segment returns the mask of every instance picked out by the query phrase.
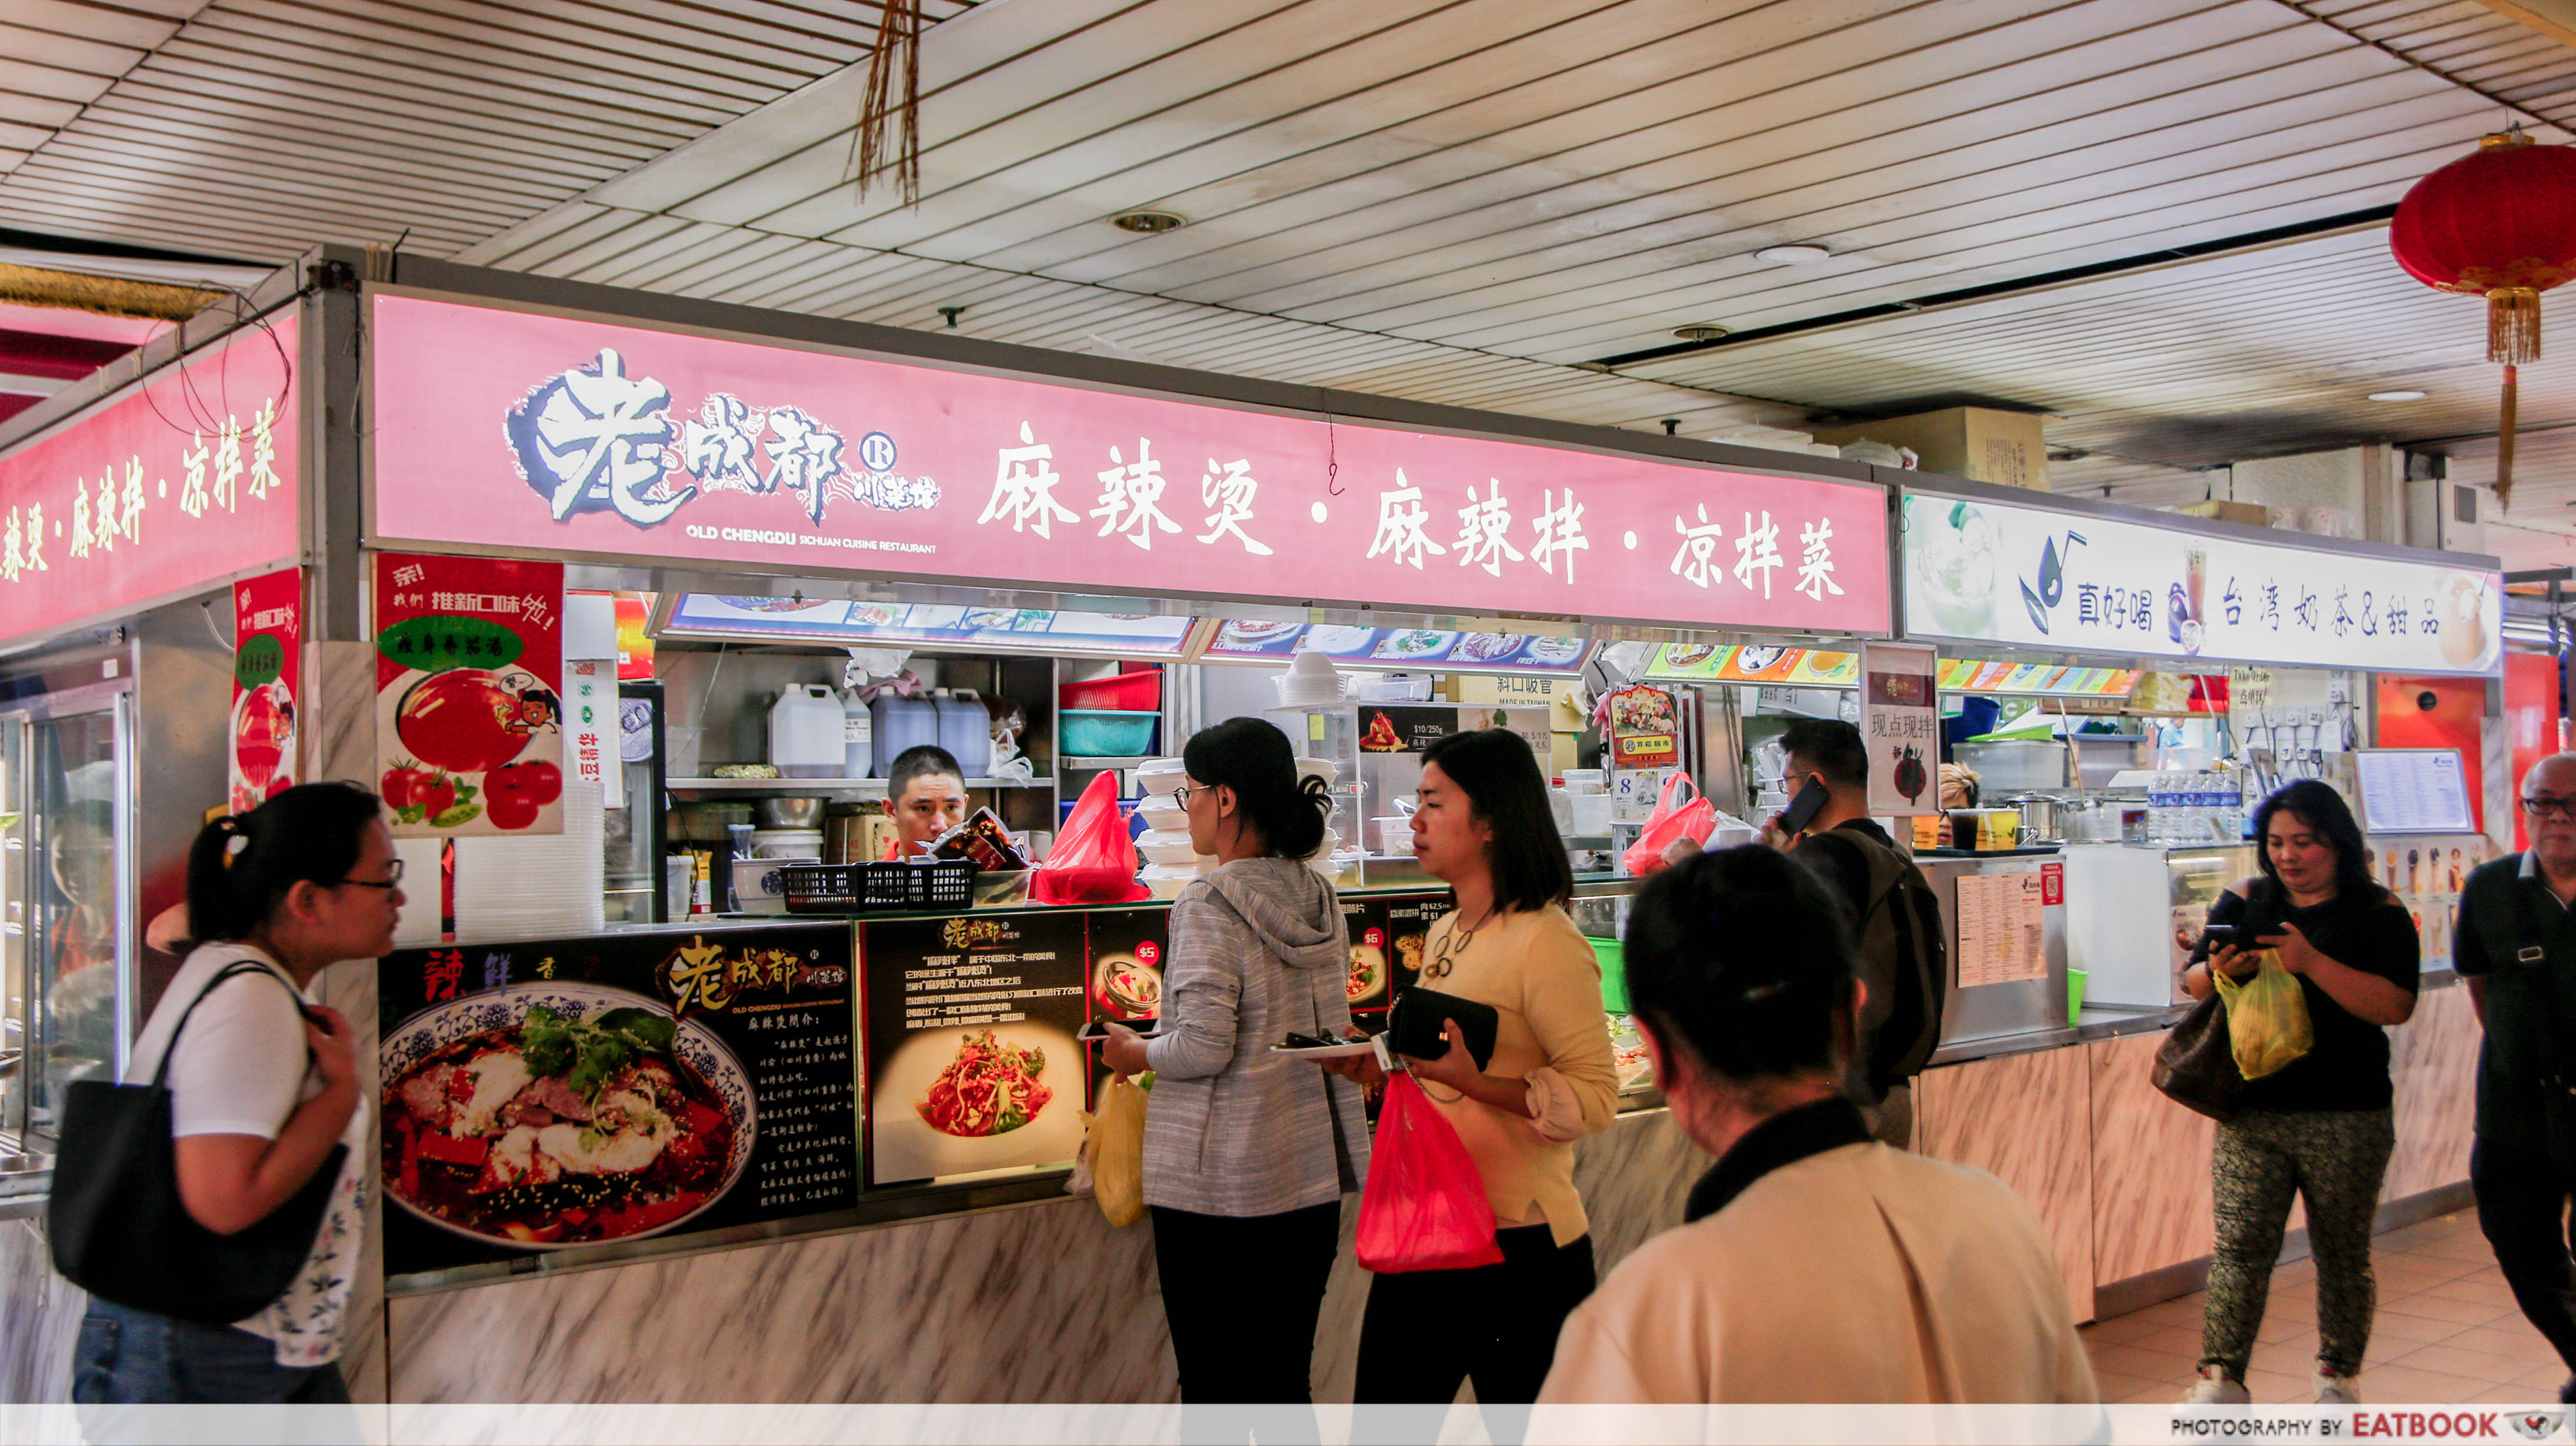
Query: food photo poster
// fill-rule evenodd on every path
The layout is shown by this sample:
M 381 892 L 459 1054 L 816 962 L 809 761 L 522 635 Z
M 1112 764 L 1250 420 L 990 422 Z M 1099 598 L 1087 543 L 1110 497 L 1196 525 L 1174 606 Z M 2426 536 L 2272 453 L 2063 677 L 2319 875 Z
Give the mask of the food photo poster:
M 398 838 L 563 833 L 563 568 L 560 563 L 379 553 L 374 601 L 378 684 L 378 783 Z
M 303 573 L 300 568 L 288 568 L 235 583 L 235 646 L 228 768 L 229 811 L 244 814 L 297 782 Z
M 858 1191 L 851 996 L 853 930 L 839 924 L 399 950 L 379 964 L 381 1133 L 388 1273 L 399 1274 L 821 1214 L 853 1207 Z

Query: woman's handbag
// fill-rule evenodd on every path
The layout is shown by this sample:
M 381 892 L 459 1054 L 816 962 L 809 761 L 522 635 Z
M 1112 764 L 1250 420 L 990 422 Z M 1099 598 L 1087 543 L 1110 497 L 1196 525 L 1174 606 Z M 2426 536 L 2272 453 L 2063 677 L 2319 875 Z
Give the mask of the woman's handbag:
M 2173 1027 L 2158 1050 L 2150 1072 L 2153 1085 L 2177 1103 L 2219 1122 L 2233 1120 L 2246 1082 L 2234 1059 L 2224 1006 L 2215 990 Z
M 1362 1268 L 1380 1273 L 1471 1268 L 1499 1263 L 1504 1259 L 1496 1238 L 1496 1220 L 1475 1163 L 1454 1128 L 1409 1073 L 1398 1072 L 1388 1080 L 1356 1225 L 1356 1258 Z
M 47 1228 L 54 1267 L 90 1295 L 130 1308 L 207 1324 L 228 1324 L 257 1314 L 285 1293 L 308 1258 L 348 1152 L 336 1144 L 305 1186 L 264 1219 L 230 1236 L 208 1230 L 187 1213 L 179 1195 L 167 1073 L 189 1016 L 222 981 L 242 972 L 263 973 L 294 993 L 283 977 L 254 961 L 239 961 L 222 969 L 181 1015 L 150 1085 L 127 1085 L 94 1080 L 75 1082 L 67 1088 Z

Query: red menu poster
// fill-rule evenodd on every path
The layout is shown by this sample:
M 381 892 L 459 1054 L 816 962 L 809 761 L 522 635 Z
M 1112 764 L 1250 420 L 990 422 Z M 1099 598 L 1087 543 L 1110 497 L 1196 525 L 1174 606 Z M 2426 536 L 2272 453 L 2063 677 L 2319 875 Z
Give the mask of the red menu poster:
M 290 568 L 247 579 L 235 585 L 235 661 L 229 734 L 228 787 L 229 809 L 236 814 L 246 812 L 298 781 L 297 738 L 302 581 L 300 569 Z
M 375 598 L 377 638 L 379 786 L 393 814 L 397 837 L 562 833 L 563 750 L 562 565 L 558 563 L 379 553 Z

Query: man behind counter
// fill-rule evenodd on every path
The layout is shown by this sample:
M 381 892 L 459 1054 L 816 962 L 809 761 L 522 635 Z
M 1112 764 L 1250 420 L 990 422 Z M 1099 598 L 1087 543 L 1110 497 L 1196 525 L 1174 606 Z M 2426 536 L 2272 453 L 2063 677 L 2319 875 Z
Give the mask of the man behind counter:
M 894 821 L 896 835 L 883 858 L 887 862 L 916 856 L 949 830 L 964 822 L 970 807 L 962 768 L 954 756 L 936 745 L 922 745 L 905 750 L 894 758 L 887 780 L 886 814 Z

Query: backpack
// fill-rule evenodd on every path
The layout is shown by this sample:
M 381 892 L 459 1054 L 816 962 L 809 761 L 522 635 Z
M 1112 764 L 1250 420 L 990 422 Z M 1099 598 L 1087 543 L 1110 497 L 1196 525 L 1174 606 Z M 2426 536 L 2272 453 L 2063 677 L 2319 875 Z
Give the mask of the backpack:
M 1863 1047 L 1850 1072 L 1853 1082 L 1865 1084 L 1870 1099 L 1883 1098 L 1889 1087 L 1919 1073 L 1939 1045 L 1948 973 L 1946 941 L 1936 894 L 1911 857 L 1852 829 L 1834 829 L 1810 836 L 1799 844 L 1801 852 L 1822 842 L 1843 853 L 1828 873 L 1845 891 L 1866 880 L 1855 902 L 1857 957 L 1868 994 L 1858 1022 Z

